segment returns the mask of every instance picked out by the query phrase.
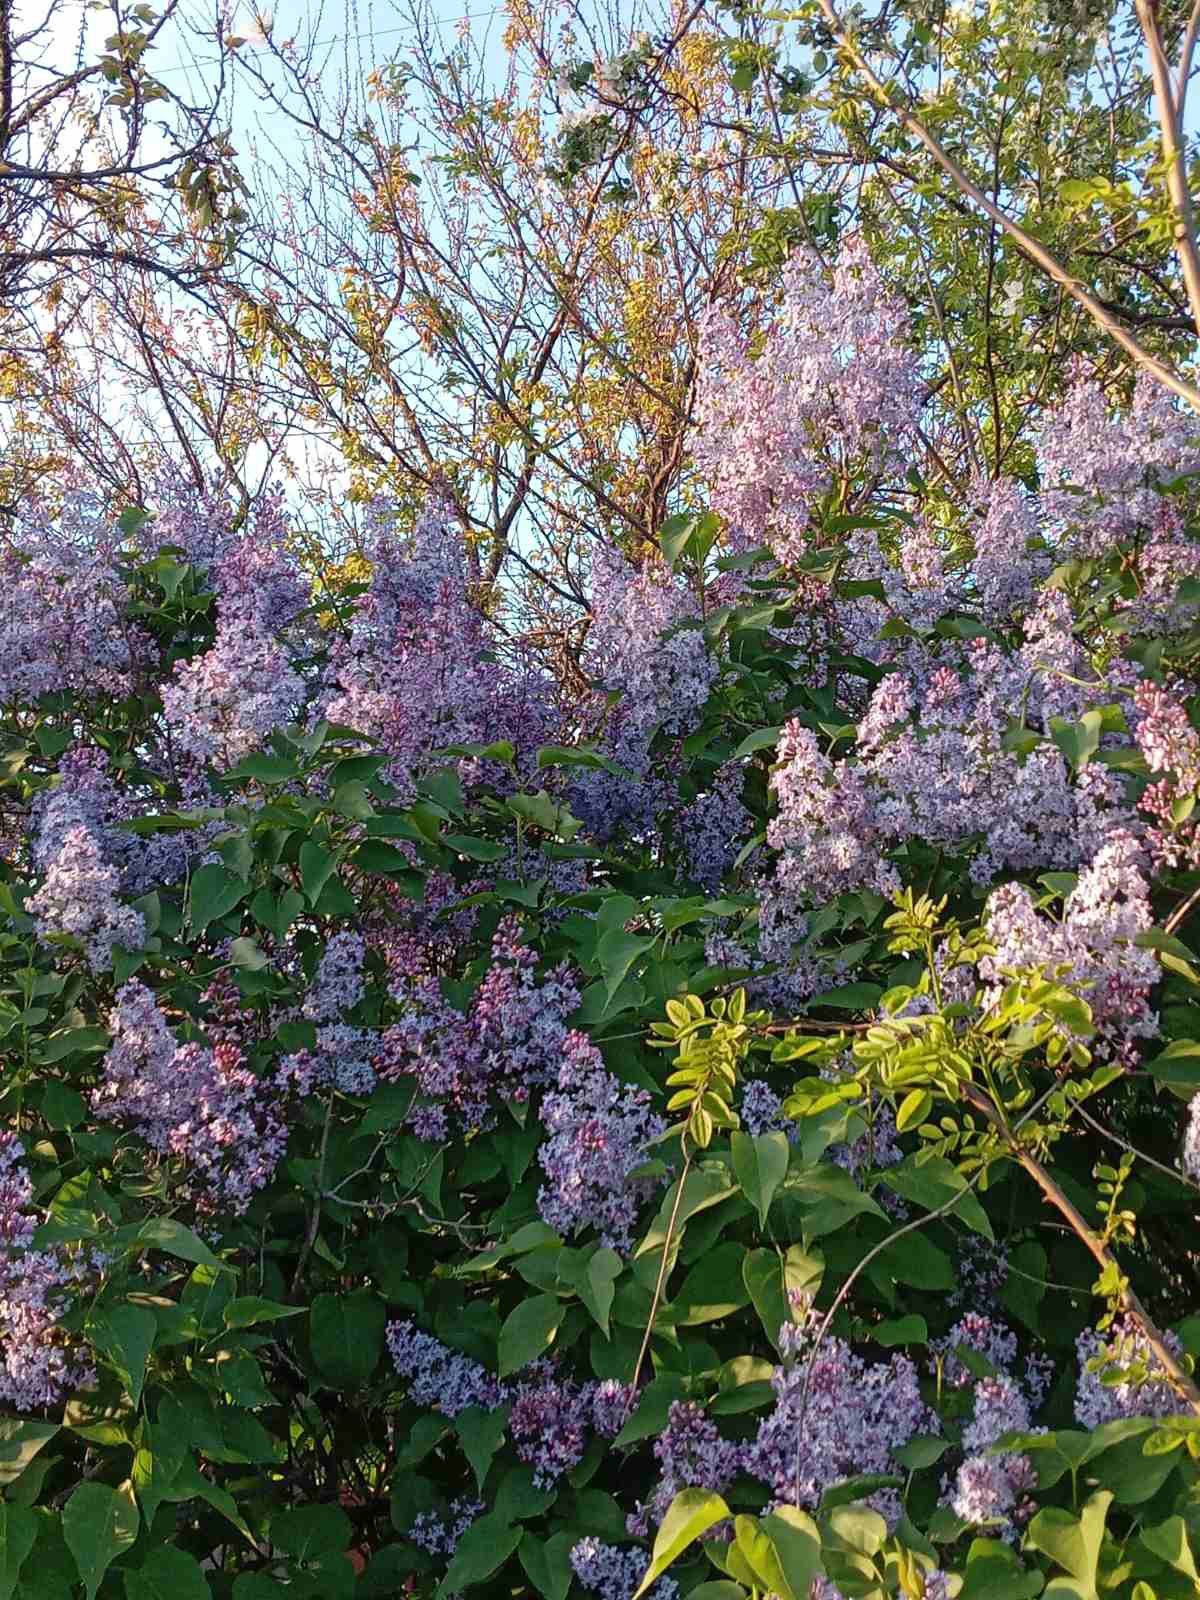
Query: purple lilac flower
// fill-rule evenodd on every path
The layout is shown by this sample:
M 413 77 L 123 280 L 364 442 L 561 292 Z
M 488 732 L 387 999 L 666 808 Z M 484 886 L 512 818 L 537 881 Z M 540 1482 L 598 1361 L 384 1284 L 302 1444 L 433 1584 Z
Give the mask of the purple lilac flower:
M 486 1509 L 483 1502 L 468 1496 L 460 1496 L 452 1501 L 444 1518 L 432 1511 L 419 1513 L 407 1532 L 407 1538 L 430 1555 L 441 1555 L 449 1559 L 453 1556 L 460 1540 L 473 1523 Z
M 77 825 L 67 828 L 59 850 L 50 861 L 41 887 L 27 902 L 27 910 L 36 917 L 38 937 L 44 940 L 55 934 L 68 934 L 83 942 L 89 966 L 95 974 L 111 967 L 114 945 L 137 950 L 147 934 L 143 915 L 117 899 L 121 875 L 104 860 L 95 836 L 86 826 Z
M 1016 1528 L 1032 1514 L 1034 1504 L 1030 1496 L 1037 1483 L 1036 1474 L 1028 1457 L 1018 1454 L 976 1454 L 964 1461 L 958 1469 L 950 1500 L 953 1511 L 966 1522 L 977 1524 L 1000 1524 L 998 1531 L 1007 1539 L 1015 1538 Z
M 160 688 L 165 719 L 177 752 L 202 765 L 230 766 L 261 746 L 275 728 L 298 719 L 305 694 L 303 681 L 291 665 L 287 651 L 268 635 L 247 629 L 238 621 L 223 621 L 210 651 L 176 665 L 173 678 Z
M 785 1324 L 780 1334 L 781 1361 L 772 1378 L 777 1403 L 746 1452 L 746 1469 L 769 1486 L 777 1502 L 813 1506 L 829 1486 L 857 1474 L 888 1473 L 896 1468 L 892 1453 L 919 1432 L 933 1431 L 937 1423 L 921 1398 L 916 1367 L 907 1357 L 896 1353 L 887 1363 L 868 1364 L 852 1352 L 843 1339 L 827 1336 L 814 1353 L 813 1342 L 821 1318 L 812 1312 L 801 1324 Z
M 902 458 L 917 422 L 921 386 L 915 354 L 906 345 L 907 319 L 903 306 L 886 291 L 859 238 L 846 240 L 834 268 L 831 287 L 816 257 L 798 251 L 784 268 L 781 304 L 759 339 L 757 354 L 724 308 L 710 310 L 702 327 L 697 407 L 699 422 L 693 447 L 698 467 L 711 484 L 713 506 L 727 521 L 735 549 L 770 545 L 782 561 L 795 561 L 805 552 L 812 507 L 835 473 L 881 470 Z
M 645 1551 L 638 1549 L 624 1549 L 603 1543 L 593 1536 L 587 1536 L 574 1545 L 570 1553 L 571 1566 L 580 1583 L 601 1600 L 632 1600 L 649 1564 L 649 1559 Z M 667 1576 L 655 1583 L 646 1600 L 675 1600 L 679 1592 L 676 1582 Z
M 23 1164 L 25 1150 L 14 1132 L 0 1129 L 0 1399 L 23 1412 L 54 1405 L 75 1390 L 93 1385 L 96 1376 L 85 1355 L 59 1325 L 68 1289 L 89 1275 L 89 1265 L 83 1257 L 72 1260 L 62 1248 L 33 1249 L 35 1222 L 29 1214 L 34 1189 Z
M 660 1466 L 660 1479 L 646 1507 L 642 1508 L 639 1520 L 650 1531 L 661 1523 L 675 1496 L 685 1488 L 697 1487 L 723 1493 L 744 1465 L 745 1451 L 743 1447 L 722 1438 L 715 1424 L 699 1404 L 692 1402 L 674 1402 L 669 1409 L 667 1426 L 655 1440 L 653 1453 Z
M 567 1034 L 557 1088 L 544 1097 L 540 1117 L 549 1137 L 539 1149 L 539 1161 L 547 1180 L 538 1193 L 538 1207 L 543 1219 L 567 1238 L 594 1227 L 604 1244 L 621 1251 L 629 1248 L 639 1208 L 655 1187 L 651 1181 L 631 1179 L 630 1174 L 644 1161 L 645 1144 L 665 1131 L 665 1121 L 650 1111 L 650 1095 L 638 1088 L 624 1086 L 604 1069 L 599 1053 L 582 1032 Z
M 1181 1154 L 1181 1163 L 1184 1173 L 1195 1182 L 1200 1183 L 1200 1095 L 1195 1095 L 1190 1102 L 1188 1118 Z
M 92 1095 L 92 1108 L 100 1118 L 130 1125 L 160 1154 L 181 1159 L 186 1169 L 185 1189 L 200 1211 L 210 1212 L 223 1205 L 238 1213 L 245 1209 L 254 1193 L 269 1181 L 288 1144 L 280 1086 L 250 1071 L 237 1044 L 227 1040 L 210 1048 L 195 1042 L 178 1044 L 152 992 L 135 980 L 122 986 L 109 1022 L 113 1041 L 104 1059 L 102 1081 Z
M 410 1399 L 416 1404 L 430 1407 L 451 1418 L 472 1405 L 493 1411 L 504 1402 L 504 1394 L 499 1382 L 480 1365 L 463 1354 L 448 1348 L 434 1337 L 419 1330 L 410 1318 L 389 1323 L 386 1332 L 387 1345 L 396 1371 L 407 1382 Z
M 1017 1356 L 1017 1340 L 1015 1334 L 1002 1322 L 977 1312 L 967 1312 L 942 1340 L 936 1342 L 933 1348 L 944 1356 L 943 1381 L 954 1387 L 964 1387 L 974 1381 L 972 1373 L 955 1353 L 961 1347 L 978 1354 L 1000 1373 L 1008 1373 Z
M 1081 1426 L 1090 1429 L 1123 1417 L 1167 1417 L 1188 1411 L 1187 1404 L 1170 1382 L 1136 1322 L 1130 1316 L 1120 1316 L 1105 1333 L 1092 1329 L 1083 1331 L 1076 1340 L 1079 1368 L 1074 1413 Z M 1137 1363 L 1146 1366 L 1147 1380 L 1139 1382 L 1129 1378 L 1114 1383 L 1102 1381 L 1107 1372 L 1110 1376 Z M 1183 1349 L 1177 1335 L 1169 1332 L 1163 1338 L 1175 1355 Z M 1096 1371 L 1088 1370 L 1090 1362 L 1103 1355 L 1107 1364 Z
M 765 1133 L 782 1131 L 796 1133 L 796 1124 L 783 1115 L 781 1098 L 764 1079 L 751 1079 L 743 1081 L 739 1112 L 744 1131 L 755 1137 Z
M 533 1468 L 534 1482 L 539 1487 L 548 1487 L 580 1462 L 588 1441 L 588 1431 L 593 1419 L 593 1395 L 589 1386 L 582 1387 L 535 1368 L 530 1380 L 516 1384 L 510 1392 L 511 1404 L 509 1427 L 518 1456 Z
M 1157 1019 L 1149 1004 L 1149 994 L 1159 978 L 1159 965 L 1151 951 L 1137 947 L 1136 937 L 1154 924 L 1148 884 L 1143 872 L 1144 854 L 1136 837 L 1123 830 L 1114 830 L 1067 898 L 1062 923 L 1054 923 L 1037 911 L 1025 886 L 1010 882 L 994 892 L 986 905 L 985 928 L 997 951 L 980 962 L 981 975 L 999 984 L 1008 970 L 1033 967 L 1064 971 L 1060 980 L 1080 994 L 1091 1008 L 1102 1053 L 1125 1058 L 1140 1040 L 1153 1036 Z

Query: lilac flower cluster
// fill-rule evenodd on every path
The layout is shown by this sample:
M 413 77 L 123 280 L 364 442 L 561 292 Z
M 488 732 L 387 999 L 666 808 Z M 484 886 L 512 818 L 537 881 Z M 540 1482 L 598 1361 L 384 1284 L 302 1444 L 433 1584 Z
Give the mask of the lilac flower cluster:
M 556 1089 L 545 1095 L 539 1116 L 549 1136 L 539 1150 L 539 1161 L 547 1180 L 538 1193 L 538 1208 L 545 1221 L 567 1237 L 595 1227 L 603 1243 L 622 1252 L 630 1246 L 639 1208 L 653 1191 L 653 1181 L 630 1178 L 634 1170 L 645 1161 L 645 1145 L 666 1130 L 665 1121 L 650 1110 L 650 1097 L 644 1090 L 622 1085 L 603 1066 L 599 1053 L 582 1032 L 567 1035 Z
M 747 549 L 769 544 L 782 561 L 793 562 L 804 553 L 812 506 L 833 481 L 898 462 L 916 427 L 921 389 L 916 357 L 905 343 L 907 320 L 903 306 L 886 291 L 859 238 L 844 243 L 829 285 L 816 258 L 798 251 L 785 268 L 779 310 L 759 335 L 757 354 L 729 314 L 718 307 L 708 314 L 702 332 L 697 408 L 699 421 L 693 447 L 698 466 L 712 486 L 713 506 L 727 519 L 735 548 Z
M 389 1323 L 385 1334 L 396 1373 L 406 1380 L 410 1400 L 452 1418 L 473 1405 L 489 1411 L 509 1407 L 508 1426 L 518 1457 L 532 1467 L 535 1483 L 546 1488 L 579 1463 L 593 1432 L 603 1438 L 616 1437 L 631 1406 L 629 1386 L 610 1380 L 578 1384 L 560 1376 L 551 1361 L 536 1360 L 512 1382 L 501 1383 L 476 1362 L 419 1329 L 411 1319 Z
M 648 1502 L 639 1506 L 627 1519 L 627 1530 L 636 1537 L 646 1537 L 661 1523 L 676 1495 L 684 1489 L 694 1487 L 723 1493 L 746 1464 L 745 1448 L 721 1437 L 715 1424 L 699 1404 L 692 1402 L 674 1402 L 669 1409 L 667 1426 L 654 1442 L 653 1453 L 660 1467 L 659 1481 Z
M 575 1575 L 584 1588 L 598 1596 L 600 1600 L 631 1600 L 638 1588 L 649 1564 L 647 1554 L 638 1548 L 626 1549 L 604 1543 L 592 1535 L 573 1545 L 570 1554 L 570 1562 Z M 675 1600 L 679 1593 L 678 1586 L 672 1578 L 662 1577 L 649 1592 L 646 1600 Z
M 480 1365 L 461 1353 L 450 1349 L 419 1329 L 411 1319 L 389 1322 L 386 1332 L 387 1346 L 397 1373 L 407 1381 L 409 1394 L 414 1403 L 432 1408 L 451 1418 L 473 1405 L 491 1411 L 503 1403 L 504 1392 L 499 1382 Z
M 1169 1380 L 1134 1318 L 1125 1315 L 1117 1317 L 1106 1334 L 1090 1328 L 1079 1335 L 1076 1345 L 1079 1368 L 1074 1413 L 1081 1426 L 1090 1429 L 1124 1417 L 1165 1417 L 1188 1412 L 1188 1405 Z M 1135 1364 L 1145 1368 L 1147 1376 L 1142 1382 L 1119 1374 Z M 1183 1350 L 1177 1335 L 1169 1332 L 1163 1337 L 1175 1356 Z M 1090 1370 L 1092 1362 L 1100 1361 L 1096 1370 Z
M 1044 1431 L 1034 1426 L 1034 1414 L 1043 1399 L 1052 1372 L 1048 1363 L 1031 1358 L 1021 1379 L 1012 1372 L 1018 1356 L 1017 1338 L 1005 1324 L 980 1313 L 968 1312 L 936 1347 L 943 1359 L 943 1380 L 952 1387 L 971 1391 L 972 1414 L 962 1433 L 963 1460 L 953 1478 L 942 1485 L 952 1510 L 966 1522 L 995 1525 L 1003 1537 L 1010 1539 L 1033 1511 L 1030 1492 L 1036 1485 L 1036 1475 L 1028 1456 L 1015 1452 L 994 1452 L 993 1447 L 1005 1434 Z M 995 1370 L 994 1375 L 976 1378 L 955 1352 L 969 1349 Z
M 459 1496 L 452 1501 L 444 1518 L 433 1511 L 420 1513 L 407 1531 L 407 1538 L 429 1554 L 452 1558 L 462 1537 L 486 1508 L 483 1502 L 468 1496 Z
M 176 665 L 173 679 L 162 686 L 161 693 L 165 719 L 177 752 L 197 763 L 226 767 L 261 747 L 272 730 L 298 719 L 304 699 L 304 682 L 291 665 L 288 654 L 276 640 L 257 631 L 244 631 L 239 623 L 223 624 L 210 651 Z
M 521 941 L 517 922 L 507 918 L 498 925 L 492 944 L 492 963 L 465 1013 L 450 1005 L 418 956 L 413 972 L 403 972 L 393 962 L 392 996 L 404 1013 L 377 1038 L 376 1068 L 385 1079 L 414 1075 L 422 1097 L 409 1122 L 421 1138 L 444 1139 L 452 1118 L 467 1130 L 487 1126 L 499 1101 L 525 1102 L 533 1091 L 556 1080 L 571 1037 L 565 1020 L 579 1005 L 579 989 L 564 966 L 538 978 L 534 952 Z
M 146 639 L 124 616 L 130 595 L 119 567 L 119 542 L 94 497 L 72 490 L 55 521 L 36 506 L 29 506 L 17 526 L 0 544 L 0 574 L 5 600 L 0 626 L 0 702 L 32 705 L 48 693 L 71 693 L 86 701 L 100 695 L 122 696 L 130 690 L 134 674 L 148 652 Z
M 38 935 L 43 941 L 54 935 L 68 935 L 83 942 L 88 963 L 95 974 L 111 968 L 115 945 L 134 950 L 141 946 L 146 936 L 145 920 L 138 911 L 119 902 L 120 873 L 105 861 L 95 835 L 84 825 L 69 826 L 56 853 L 49 861 L 41 887 L 27 902 L 27 910 L 36 918 Z
M 24 1148 L 14 1132 L 0 1129 L 0 1398 L 23 1413 L 55 1404 L 76 1389 L 90 1387 L 96 1378 L 84 1352 L 59 1324 L 69 1289 L 93 1275 L 86 1258 L 71 1259 L 63 1249 L 34 1249 L 35 1219 L 29 1214 L 34 1189 L 24 1165 Z
M 321 709 L 327 718 L 378 738 L 389 754 L 386 776 L 402 793 L 411 796 L 419 769 L 434 748 L 509 739 L 524 752 L 549 740 L 556 722 L 555 697 L 549 682 L 522 659 L 508 664 L 496 659 L 482 613 L 472 601 L 463 540 L 448 507 L 434 498 L 428 503 L 408 541 L 399 538 L 383 506 L 375 515 L 366 553 L 373 573 L 370 589 L 357 600 L 348 639 L 335 648 Z
M 745 1468 L 769 1486 L 776 1504 L 815 1505 L 828 1487 L 850 1476 L 895 1471 L 893 1452 L 919 1432 L 934 1431 L 935 1419 L 921 1397 L 917 1369 L 907 1356 L 896 1354 L 886 1363 L 867 1363 L 842 1339 L 828 1335 L 817 1347 L 814 1343 L 822 1318 L 810 1309 L 802 1322 L 785 1324 L 780 1335 L 781 1360 L 771 1380 L 777 1398 L 746 1452 Z M 878 1507 L 893 1522 L 899 1509 L 887 1501 Z
M 980 962 L 981 975 L 999 985 L 1012 969 L 1040 967 L 1051 973 L 1061 971 L 1061 980 L 1084 997 L 1091 1008 L 1101 1050 L 1122 1059 L 1142 1040 L 1153 1036 L 1158 1022 L 1149 1005 L 1149 996 L 1160 975 L 1153 952 L 1136 946 L 1136 937 L 1154 925 L 1143 851 L 1136 837 L 1124 830 L 1114 830 L 1067 897 L 1062 921 L 1057 923 L 1037 912 L 1028 888 L 1012 882 L 994 891 L 986 905 L 985 926 L 996 952 Z
M 152 992 L 135 979 L 121 987 L 110 1020 L 112 1043 L 104 1058 L 102 1079 L 92 1096 L 92 1109 L 101 1119 L 119 1122 L 136 1130 L 154 1151 L 183 1162 L 186 1190 L 201 1211 L 212 1212 L 224 1206 L 235 1213 L 243 1211 L 255 1192 L 269 1181 L 287 1146 L 283 1080 L 262 1079 L 249 1069 L 237 1044 L 226 1040 L 211 1047 L 195 1042 L 179 1044 Z

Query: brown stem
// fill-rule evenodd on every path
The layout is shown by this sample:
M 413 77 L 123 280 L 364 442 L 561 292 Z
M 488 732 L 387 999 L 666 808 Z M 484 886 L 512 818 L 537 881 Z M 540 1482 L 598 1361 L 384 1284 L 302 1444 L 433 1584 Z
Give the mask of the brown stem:
M 951 157 L 925 125 L 904 106 L 896 104 L 888 88 L 875 73 L 847 33 L 830 0 L 818 1 L 838 46 L 883 104 L 895 114 L 905 129 L 920 142 L 964 196 L 1012 238 L 1024 255 L 1053 281 L 1059 284 L 1133 360 L 1200 414 L 1200 390 L 1162 363 L 1122 326 L 1101 304 L 1041 243 L 992 202 Z
M 1136 10 L 1148 53 L 1159 121 L 1167 188 L 1173 211 L 1173 235 L 1196 328 L 1200 332 L 1200 254 L 1197 249 L 1195 222 L 1180 134 L 1179 115 L 1157 19 L 1157 0 L 1136 0 Z
M 631 1381 L 626 1408 L 627 1415 L 635 1403 L 639 1378 L 648 1348 L 666 1280 L 671 1246 L 684 1189 L 691 1162 L 691 1153 L 685 1151 L 685 1160 L 680 1176 L 663 1246 L 663 1252 L 648 1318 Z
M 983 1116 L 1000 1135 L 1012 1155 L 1036 1183 L 1046 1200 L 1057 1209 L 1103 1270 L 1112 1269 L 1119 1273 L 1119 1266 L 1100 1235 L 1092 1228 L 1036 1157 L 1012 1135 L 990 1099 L 981 1091 L 967 1084 L 962 1092 L 968 1103 Z M 1125 1284 L 1118 1295 L 1122 1309 L 1137 1323 L 1150 1349 L 1166 1374 L 1194 1411 L 1200 1416 L 1200 1390 L 1179 1362 L 1132 1288 Z

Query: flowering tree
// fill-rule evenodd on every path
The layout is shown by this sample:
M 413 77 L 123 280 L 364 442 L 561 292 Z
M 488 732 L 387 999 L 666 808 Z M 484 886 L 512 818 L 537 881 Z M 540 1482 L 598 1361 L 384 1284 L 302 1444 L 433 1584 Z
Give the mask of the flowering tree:
M 1198 1553 L 1195 1201 L 1200 1184 L 1196 663 L 1200 565 L 1193 529 L 1200 427 L 1147 377 L 1120 414 L 1085 373 L 1039 420 L 1036 483 L 981 478 L 960 505 L 924 493 L 907 471 L 925 393 L 903 311 L 853 238 L 832 269 L 797 253 L 751 325 L 717 306 L 702 325 L 691 448 L 709 505 L 663 523 L 653 563 L 598 552 L 588 574 L 591 628 L 563 677 L 487 613 L 454 509 L 432 496 L 415 524 L 382 501 L 372 508 L 364 569 L 313 585 L 298 564 L 282 501 L 263 497 L 247 519 L 185 491 L 117 517 L 79 491 L 53 516 L 29 502 L 3 549 L 0 933 L 4 1127 L 0 1140 L 0 1583 L 19 1600 L 510 1594 L 710 1599 L 1038 1595 L 1154 1600 L 1193 1593 Z

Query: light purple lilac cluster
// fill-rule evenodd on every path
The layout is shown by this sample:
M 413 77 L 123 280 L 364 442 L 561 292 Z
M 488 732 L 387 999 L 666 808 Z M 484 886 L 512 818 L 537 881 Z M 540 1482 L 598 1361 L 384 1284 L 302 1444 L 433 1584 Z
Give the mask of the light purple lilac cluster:
M 942 1378 L 950 1387 L 969 1392 L 972 1412 L 962 1431 L 963 1458 L 954 1475 L 943 1482 L 943 1494 L 954 1513 L 968 1523 L 988 1525 L 1006 1539 L 1012 1539 L 1035 1509 L 1030 1496 L 1038 1481 L 1029 1457 L 1016 1451 L 995 1452 L 994 1447 L 1005 1434 L 1045 1431 L 1033 1422 L 1053 1374 L 1052 1364 L 1044 1358 L 1030 1357 L 1020 1378 L 1013 1372 L 1018 1359 L 1017 1338 L 1004 1323 L 980 1313 L 968 1312 L 936 1347 L 942 1362 Z M 994 1370 L 990 1375 L 976 1377 L 956 1352 L 971 1351 Z
M 95 1266 L 83 1255 L 70 1256 L 63 1247 L 34 1248 L 33 1186 L 24 1164 L 24 1149 L 16 1133 L 0 1129 L 0 1399 L 22 1413 L 54 1405 L 79 1388 L 89 1388 L 96 1380 L 87 1354 L 62 1327 L 60 1320 L 72 1288 L 95 1278 Z
M 1085 1330 L 1076 1341 L 1079 1368 L 1074 1413 L 1079 1424 L 1088 1429 L 1126 1417 L 1165 1417 L 1189 1412 L 1189 1406 L 1168 1379 L 1136 1321 L 1129 1315 L 1118 1316 L 1107 1331 Z M 1147 1379 L 1138 1382 L 1120 1372 L 1136 1364 L 1146 1369 Z M 1176 1357 L 1183 1352 L 1179 1337 L 1170 1331 L 1163 1338 Z M 1099 1361 L 1097 1369 L 1091 1371 L 1091 1363 Z
M 727 521 L 735 549 L 750 549 L 769 544 L 781 561 L 794 562 L 806 552 L 813 504 L 835 483 L 900 463 L 905 445 L 915 437 L 922 388 L 915 353 L 906 345 L 907 317 L 903 305 L 886 291 L 859 237 L 844 243 L 829 284 L 816 258 L 798 251 L 784 269 L 780 305 L 753 343 L 723 308 L 710 310 L 702 328 L 694 453 L 699 469 L 711 485 L 713 506 Z
M 1144 848 L 1136 837 L 1123 829 L 1113 831 L 1067 897 L 1061 923 L 1038 912 L 1029 889 L 1018 883 L 1008 883 L 991 893 L 983 921 L 996 952 L 979 963 L 983 978 L 999 986 L 1009 971 L 1034 967 L 1062 973 L 1061 980 L 1083 995 L 1092 1011 L 1100 1051 L 1124 1060 L 1140 1041 L 1154 1036 L 1158 1020 L 1150 1005 L 1150 994 L 1159 978 L 1159 964 L 1151 951 L 1137 947 L 1137 936 L 1153 926 Z
M 377 738 L 389 755 L 385 774 L 403 795 L 412 798 L 416 776 L 432 751 L 451 745 L 486 744 L 506 738 L 525 754 L 550 741 L 558 719 L 553 685 L 523 657 L 501 660 L 481 612 L 472 600 L 463 537 L 447 505 L 432 497 L 407 540 L 399 535 L 387 506 L 376 507 L 365 550 L 373 573 L 369 589 L 356 602 L 348 638 L 335 646 L 321 708 L 326 718 Z
M 745 1468 L 769 1487 L 774 1503 L 813 1507 L 832 1484 L 859 1474 L 886 1474 L 897 1470 L 893 1452 L 919 1433 L 936 1432 L 936 1419 L 921 1397 L 917 1368 L 909 1358 L 897 1352 L 886 1363 L 869 1363 L 853 1352 L 845 1341 L 832 1335 L 815 1344 L 822 1317 L 810 1308 L 801 1321 L 785 1324 L 780 1333 L 781 1360 L 771 1379 L 777 1401 L 745 1452 Z M 901 1508 L 888 1491 L 868 1502 L 894 1526 Z
M 1135 740 L 1151 773 L 1161 776 L 1143 792 L 1138 809 L 1151 821 L 1147 840 L 1157 865 L 1194 870 L 1200 863 L 1200 833 L 1191 805 L 1200 789 L 1200 740 L 1181 702 L 1181 695 L 1147 680 L 1138 686 L 1134 696 Z
M 113 1041 L 104 1058 L 101 1081 L 91 1096 L 95 1115 L 131 1127 L 160 1155 L 179 1159 L 184 1169 L 184 1188 L 199 1210 L 208 1214 L 224 1207 L 236 1214 L 244 1210 L 254 1194 L 269 1181 L 287 1146 L 285 1077 L 260 1077 L 248 1067 L 239 1045 L 227 1039 L 210 1047 L 198 1042 L 178 1043 L 154 994 L 136 979 L 121 987 L 109 1023 Z
M 593 1227 L 605 1245 L 622 1252 L 629 1248 L 640 1207 L 654 1191 L 655 1181 L 630 1176 L 645 1161 L 647 1144 L 665 1132 L 666 1122 L 651 1110 L 650 1096 L 640 1088 L 624 1086 L 604 1068 L 601 1056 L 584 1033 L 573 1032 L 566 1037 L 556 1088 L 544 1096 L 539 1116 L 548 1135 L 537 1156 L 547 1180 L 538 1192 L 538 1208 L 544 1220 L 568 1238 Z
M 477 1362 L 419 1329 L 410 1318 L 388 1324 L 386 1335 L 389 1352 L 398 1375 L 405 1380 L 410 1400 L 452 1418 L 474 1405 L 490 1412 L 508 1406 L 508 1430 L 519 1458 L 532 1468 L 535 1484 L 548 1487 L 579 1463 L 593 1434 L 610 1439 L 618 1434 L 632 1403 L 629 1387 L 614 1380 L 589 1381 L 581 1385 L 561 1376 L 552 1362 L 543 1358 L 532 1363 L 513 1380 L 502 1383 Z
M 574 1545 L 570 1553 L 570 1562 L 575 1575 L 583 1587 L 603 1600 L 632 1600 L 646 1571 L 649 1561 L 645 1551 L 637 1548 L 626 1549 L 605 1543 L 589 1535 Z M 648 1593 L 647 1600 L 676 1600 L 679 1590 L 674 1578 L 662 1577 Z
M 678 793 L 669 773 L 655 766 L 652 749 L 657 734 L 680 737 L 694 725 L 719 671 L 699 629 L 699 608 L 695 593 L 661 566 L 634 567 L 619 552 L 602 547 L 593 560 L 591 576 L 591 615 L 582 664 L 596 686 L 584 716 L 626 776 L 599 769 L 581 771 L 570 786 L 571 807 L 602 842 L 623 830 L 636 836 L 650 836 Z M 698 830 L 697 863 L 707 871 L 714 827 L 726 826 L 744 832 L 746 817 L 727 783 L 696 811 L 691 825 Z
M 538 977 L 534 951 L 522 941 L 517 921 L 505 918 L 497 927 L 492 944 L 492 963 L 465 1012 L 447 1002 L 436 977 L 428 970 L 419 947 L 404 947 L 410 960 L 403 960 L 397 948 L 390 964 L 390 992 L 403 1014 L 378 1036 L 375 1066 L 381 1077 L 390 1080 L 409 1075 L 415 1077 L 421 1098 L 409 1121 L 418 1136 L 435 1141 L 445 1138 L 452 1123 L 468 1131 L 487 1126 L 501 1102 L 525 1103 L 536 1089 L 555 1082 L 571 1046 L 566 1018 L 579 1006 L 579 989 L 565 966 Z
M 0 703 L 31 706 L 49 693 L 71 693 L 86 702 L 98 696 L 121 697 L 131 689 L 135 674 L 148 658 L 148 640 L 125 616 L 130 597 L 120 566 L 120 539 L 104 517 L 96 497 L 71 489 L 54 519 L 38 505 L 27 505 L 15 527 L 0 543 L 0 575 L 5 601 L 0 622 Z
M 120 873 L 105 861 L 95 835 L 86 826 L 76 825 L 67 829 L 57 853 L 49 861 L 41 886 L 26 902 L 26 909 L 36 918 L 38 937 L 44 941 L 55 935 L 67 935 L 82 942 L 91 971 L 98 974 L 112 967 L 114 946 L 136 951 L 147 936 L 144 917 L 137 910 L 119 901 Z

